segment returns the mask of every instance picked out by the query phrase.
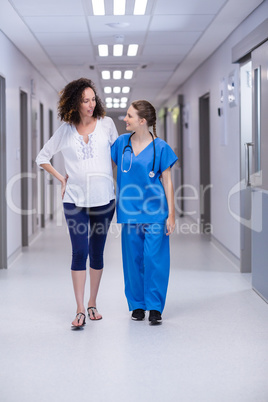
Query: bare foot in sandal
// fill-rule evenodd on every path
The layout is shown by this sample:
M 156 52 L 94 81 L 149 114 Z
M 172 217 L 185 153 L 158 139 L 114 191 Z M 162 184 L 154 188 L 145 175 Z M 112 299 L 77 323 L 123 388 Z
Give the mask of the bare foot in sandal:
M 80 312 L 76 314 L 76 316 L 72 323 L 72 326 L 77 327 L 81 327 L 85 325 L 86 323 L 86 317 L 84 313 Z
M 91 319 L 89 320 L 101 320 L 102 318 L 101 313 L 100 315 L 96 307 L 88 307 L 87 309 L 89 318 Z

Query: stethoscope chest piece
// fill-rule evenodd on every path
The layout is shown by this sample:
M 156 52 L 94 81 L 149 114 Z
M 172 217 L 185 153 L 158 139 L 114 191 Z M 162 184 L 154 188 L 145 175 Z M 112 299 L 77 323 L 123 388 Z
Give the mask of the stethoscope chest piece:
M 149 177 L 152 178 L 155 176 L 155 173 L 152 171 L 149 172 Z

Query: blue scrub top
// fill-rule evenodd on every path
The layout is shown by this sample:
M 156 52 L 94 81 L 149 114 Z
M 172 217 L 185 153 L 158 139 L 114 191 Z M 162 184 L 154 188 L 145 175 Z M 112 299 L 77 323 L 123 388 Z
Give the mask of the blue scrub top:
M 154 170 L 155 176 L 150 179 L 149 174 L 153 167 L 154 148 L 152 142 L 141 152 L 136 156 L 133 151 L 131 156 L 131 148 L 127 147 L 123 156 L 123 150 L 127 143 L 131 134 L 127 133 L 119 136 L 112 146 L 111 151 L 112 158 L 118 167 L 117 170 L 117 198 L 116 202 L 117 218 L 117 223 L 164 223 L 168 216 L 168 206 L 163 186 L 160 179 L 161 172 L 174 165 L 178 158 L 168 144 L 160 138 L 155 138 L 155 165 Z

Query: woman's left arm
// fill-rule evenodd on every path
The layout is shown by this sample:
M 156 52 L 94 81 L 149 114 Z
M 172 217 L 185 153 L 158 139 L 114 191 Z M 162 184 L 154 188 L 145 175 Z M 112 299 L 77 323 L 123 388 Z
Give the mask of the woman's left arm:
M 171 177 L 171 171 L 170 167 L 163 171 L 162 174 L 162 182 L 167 200 L 168 206 L 168 216 L 166 224 L 167 226 L 167 231 L 166 235 L 168 235 L 172 234 L 175 229 L 175 212 L 174 195 L 174 191 L 172 182 Z

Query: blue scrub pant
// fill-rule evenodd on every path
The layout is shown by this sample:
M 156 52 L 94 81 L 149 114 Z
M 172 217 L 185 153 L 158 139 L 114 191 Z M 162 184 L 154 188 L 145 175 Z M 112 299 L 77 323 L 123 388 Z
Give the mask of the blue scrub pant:
M 165 224 L 154 223 L 152 224 L 122 224 L 122 248 L 123 264 L 125 287 L 125 293 L 130 311 L 137 309 L 152 310 L 156 310 L 162 313 L 165 303 L 169 277 L 170 265 L 170 261 L 169 238 L 166 234 L 166 228 Z

